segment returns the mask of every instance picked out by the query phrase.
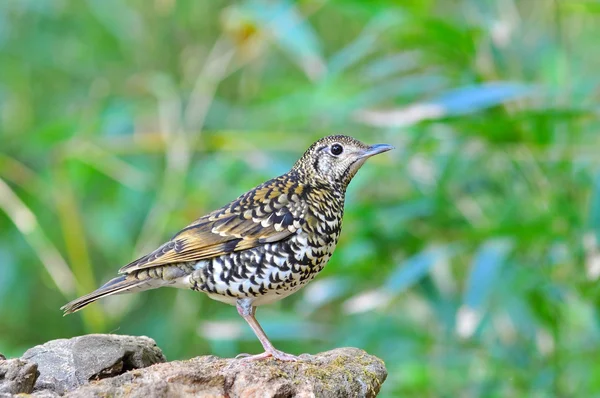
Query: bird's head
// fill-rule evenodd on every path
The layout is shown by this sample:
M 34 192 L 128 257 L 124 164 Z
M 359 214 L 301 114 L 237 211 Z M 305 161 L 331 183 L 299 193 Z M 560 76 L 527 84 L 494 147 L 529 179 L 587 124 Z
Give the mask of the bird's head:
M 351 137 L 342 135 L 334 135 L 325 137 L 317 141 L 312 145 L 308 149 L 295 165 L 293 169 L 304 175 L 313 182 L 321 184 L 331 185 L 345 189 L 358 170 L 369 157 L 391 150 L 393 146 L 385 144 L 367 145 Z

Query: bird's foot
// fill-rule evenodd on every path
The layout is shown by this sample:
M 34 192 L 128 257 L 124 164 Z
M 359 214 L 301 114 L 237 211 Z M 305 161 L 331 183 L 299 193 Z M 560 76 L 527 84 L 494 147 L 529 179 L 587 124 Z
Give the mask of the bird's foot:
M 294 362 L 300 360 L 301 358 L 284 352 L 279 350 L 274 349 L 270 351 L 266 351 L 263 353 L 255 355 L 245 354 L 240 354 L 236 356 L 236 359 L 240 359 L 244 361 L 249 361 L 260 360 L 272 357 L 281 361 L 290 361 Z

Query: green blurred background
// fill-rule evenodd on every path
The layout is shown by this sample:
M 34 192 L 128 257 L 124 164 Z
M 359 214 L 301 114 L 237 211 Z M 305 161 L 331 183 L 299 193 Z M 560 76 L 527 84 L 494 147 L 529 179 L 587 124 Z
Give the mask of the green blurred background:
M 233 308 L 191 291 L 164 289 L 107 299 L 65 319 L 58 307 L 114 276 L 119 267 L 163 242 L 184 225 L 269 178 L 285 172 L 313 140 L 332 133 L 346 133 L 370 143 L 391 143 L 398 149 L 368 161 L 349 187 L 342 237 L 330 264 L 311 285 L 284 301 L 258 310 L 258 317 L 277 347 L 291 353 L 317 352 L 343 346 L 357 346 L 384 359 L 390 372 L 381 396 L 490 397 L 600 396 L 599 248 L 600 200 L 598 97 L 600 93 L 600 1 L 502 0 L 337 1 L 93 0 L 5 0 L 0 3 L 0 352 L 15 357 L 33 345 L 86 333 L 116 333 L 152 336 L 171 360 L 209 354 L 225 356 L 260 351 L 260 344 Z

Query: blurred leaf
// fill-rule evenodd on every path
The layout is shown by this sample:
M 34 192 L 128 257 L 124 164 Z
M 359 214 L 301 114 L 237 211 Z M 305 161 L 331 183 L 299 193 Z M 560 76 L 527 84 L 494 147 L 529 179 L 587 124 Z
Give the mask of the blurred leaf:
M 480 247 L 475 256 L 471 269 L 463 300 L 464 304 L 472 309 L 481 309 L 490 293 L 499 274 L 500 268 L 503 264 L 513 245 L 511 239 L 495 239 L 486 242 Z
M 436 99 L 429 101 L 433 104 L 441 107 L 446 115 L 460 115 L 474 112 L 506 102 L 506 101 L 533 94 L 533 87 L 519 83 L 503 82 L 491 82 L 473 86 L 468 86 L 446 92 Z
M 419 281 L 429 273 L 430 268 L 436 264 L 440 259 L 448 257 L 452 254 L 448 247 L 433 247 L 425 250 L 411 257 L 400 264 L 395 270 L 391 272 L 384 286 L 386 290 L 395 294 L 399 294 Z
M 401 204 L 382 209 L 377 213 L 378 225 L 391 233 L 396 232 L 400 228 L 405 228 L 405 225 L 416 218 L 430 216 L 434 210 L 434 202 L 428 198 L 421 198 L 413 200 L 408 200 Z
M 592 194 L 590 199 L 589 222 L 589 227 L 595 232 L 596 242 L 600 242 L 600 173 L 595 176 Z
M 14 259 L 13 257 L 6 247 L 0 246 L 0 263 L 4 265 L 0 269 L 0 301 L 8 300 L 4 297 L 9 293 L 9 287 L 17 283 L 15 280 L 16 278 L 16 273 L 12 265 L 10 264 L 14 264 Z
M 385 110 L 373 110 L 363 109 L 356 113 L 356 119 L 365 124 L 378 127 L 398 127 L 413 124 L 424 120 L 437 119 L 444 117 L 461 115 L 471 113 L 497 105 L 512 99 L 519 98 L 532 93 L 532 88 L 522 84 L 496 82 L 498 83 L 489 83 L 452 90 L 445 93 L 438 97 L 426 102 L 414 104 L 400 109 Z
M 374 17 L 370 21 L 356 39 L 332 56 L 328 64 L 328 72 L 331 77 L 341 73 L 364 58 L 377 49 L 376 44 L 378 37 L 391 27 L 402 22 L 401 15 L 395 12 L 386 11 L 381 13 Z
M 404 52 L 382 57 L 366 65 L 363 69 L 361 73 L 365 82 L 372 82 L 390 77 L 395 74 L 401 72 L 407 72 L 416 68 L 419 64 L 420 58 L 418 52 L 414 51 L 410 52 Z
M 246 3 L 247 9 L 258 21 L 272 33 L 280 48 L 285 52 L 298 64 L 308 77 L 314 80 L 321 76 L 325 71 L 325 63 L 322 56 L 320 40 L 312 28 L 293 3 L 286 1 L 282 1 L 278 3 L 257 0 Z
M 26 206 L 9 186 L 4 181 L 0 179 L 0 208 L 9 218 L 34 250 L 59 291 L 66 297 L 71 297 L 71 293 L 75 290 L 75 279 L 71 271 L 57 249 L 47 237 L 46 233 L 40 226 L 35 214 Z
M 106 107 L 101 115 L 102 123 L 100 127 L 102 132 L 108 135 L 122 135 L 129 134 L 133 131 L 134 125 L 133 117 L 129 102 L 119 101 L 115 101 L 115 102 Z
M 569 1 L 561 2 L 557 3 L 561 10 L 569 12 L 592 13 L 600 13 L 600 2 L 597 0 L 580 0 L 575 2 Z
M 113 35 L 117 39 L 131 45 L 135 43 L 140 37 L 144 35 L 144 27 L 142 21 L 137 13 L 124 3 L 114 0 L 87 0 L 91 10 L 98 19 Z
M 351 102 L 355 109 L 358 108 L 372 106 L 395 98 L 421 96 L 444 88 L 447 84 L 447 80 L 442 76 L 428 73 L 429 74 L 413 75 L 392 79 L 385 81 L 380 84 L 373 85 L 358 94 Z

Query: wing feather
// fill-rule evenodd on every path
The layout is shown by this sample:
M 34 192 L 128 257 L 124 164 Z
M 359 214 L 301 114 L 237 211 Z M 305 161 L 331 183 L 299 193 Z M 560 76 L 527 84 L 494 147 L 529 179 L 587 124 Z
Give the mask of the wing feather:
M 263 184 L 236 199 L 229 204 L 200 218 L 182 230 L 171 239 L 154 251 L 124 266 L 119 272 L 126 273 L 167 264 L 202 260 L 237 251 L 249 249 L 265 243 L 271 243 L 286 239 L 300 228 L 307 212 L 306 204 L 303 198 L 306 188 L 285 175 Z

